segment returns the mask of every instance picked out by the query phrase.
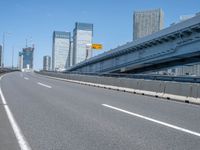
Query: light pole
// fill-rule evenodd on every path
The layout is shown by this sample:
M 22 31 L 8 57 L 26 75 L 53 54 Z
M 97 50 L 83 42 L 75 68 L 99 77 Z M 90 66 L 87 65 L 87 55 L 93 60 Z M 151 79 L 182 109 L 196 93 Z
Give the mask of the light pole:
M 2 47 L 2 52 L 1 56 L 2 54 L 1 59 L 1 66 L 3 69 L 4 65 L 4 51 L 5 47 L 4 49 L 5 45 L 5 32 L 3 32 L 3 36 Z
M 14 66 L 13 67 L 14 59 L 14 45 L 12 48 L 12 70 Z

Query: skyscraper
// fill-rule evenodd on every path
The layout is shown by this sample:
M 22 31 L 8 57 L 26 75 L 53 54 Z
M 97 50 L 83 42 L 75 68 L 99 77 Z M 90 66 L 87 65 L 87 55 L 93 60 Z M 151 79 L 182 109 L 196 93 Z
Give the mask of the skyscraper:
M 89 58 L 92 57 L 91 52 L 89 56 L 87 56 L 87 54 L 87 46 L 88 44 L 92 44 L 93 30 L 93 24 L 83 23 L 76 22 L 75 24 L 75 28 L 73 32 L 73 65 L 85 60 L 86 59 L 86 55 L 88 59 Z
M 27 48 L 23 48 L 23 68 L 26 69 L 33 69 L 33 61 L 34 47 L 25 47 Z
M 69 53 L 70 47 L 70 41 L 71 37 L 70 32 L 64 32 L 58 31 L 54 31 L 53 34 L 53 40 L 52 57 L 52 70 L 54 70 L 61 71 L 66 69 L 68 65 L 68 61 L 67 61 Z
M 49 56 L 44 56 L 43 59 L 43 70 L 48 71 L 50 71 L 51 61 L 51 57 Z
M 18 69 L 22 70 L 23 68 L 23 52 L 19 52 L 18 61 Z
M 155 10 L 138 11 L 134 12 L 133 17 L 133 40 L 135 40 L 139 38 L 141 38 L 145 36 L 149 35 L 162 29 L 163 27 L 164 14 L 162 10 L 160 9 L 153 9 Z

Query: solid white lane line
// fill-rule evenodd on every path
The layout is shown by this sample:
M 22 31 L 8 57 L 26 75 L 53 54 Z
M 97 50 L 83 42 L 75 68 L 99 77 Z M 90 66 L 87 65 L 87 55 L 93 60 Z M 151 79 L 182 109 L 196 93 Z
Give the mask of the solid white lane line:
M 159 124 L 164 126 L 178 130 L 184 132 L 200 137 L 200 133 L 196 132 L 180 127 L 164 122 L 148 117 L 135 113 L 121 109 L 110 105 L 104 104 L 102 104 L 103 106 L 119 111 L 133 116 L 143 119 Z
M 53 88 L 51 86 L 38 82 L 37 84 L 48 88 Z
M 2 101 L 4 105 L 4 108 L 8 117 L 10 123 L 12 127 L 17 140 L 19 145 L 21 149 L 22 150 L 31 150 L 31 148 L 25 138 L 15 119 L 8 105 L 7 104 L 6 100 L 2 92 L 1 87 L 0 88 L 0 94 Z M 1 77 L 0 79 L 1 81 Z
M 25 77 L 24 78 L 25 80 L 29 80 L 29 78 Z

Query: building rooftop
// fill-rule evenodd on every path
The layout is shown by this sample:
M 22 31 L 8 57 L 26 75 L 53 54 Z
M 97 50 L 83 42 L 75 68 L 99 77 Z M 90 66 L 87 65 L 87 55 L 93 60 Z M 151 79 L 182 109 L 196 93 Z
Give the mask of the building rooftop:
M 80 30 L 84 30 L 93 31 L 93 24 L 89 23 L 84 23 L 76 22 L 75 25 L 75 29 Z
M 54 31 L 53 34 L 54 39 L 55 38 L 59 38 L 70 39 L 71 35 L 71 33 L 70 32 L 60 31 Z

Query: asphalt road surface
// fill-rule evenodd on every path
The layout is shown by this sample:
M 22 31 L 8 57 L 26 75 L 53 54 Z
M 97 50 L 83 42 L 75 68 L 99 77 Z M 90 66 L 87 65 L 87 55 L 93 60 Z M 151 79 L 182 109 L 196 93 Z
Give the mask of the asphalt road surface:
M 10 108 L 7 111 L 12 113 L 11 117 L 6 116 L 5 110 L 0 107 L 1 117 L 3 112 L 4 119 L 0 120 L 0 141 L 11 141 L 10 145 L 16 146 L 15 150 L 19 149 L 20 138 L 22 136 L 21 149 L 25 141 L 24 150 L 104 150 L 177 150 L 200 150 L 200 106 L 164 100 L 162 99 L 139 95 L 111 90 L 61 81 L 49 78 L 32 73 L 26 73 L 16 72 L 5 75 L 1 80 L 1 89 L 4 96 L 4 103 Z M 20 133 L 15 129 L 13 130 L 13 124 L 8 123 L 8 120 L 13 117 L 15 121 L 14 123 L 20 129 Z M 4 128 L 8 131 L 9 137 L 1 134 Z M 12 149 L 0 144 L 0 150 Z M 2 125 L 5 122 L 11 126 Z M 17 138 L 13 135 L 15 134 Z

